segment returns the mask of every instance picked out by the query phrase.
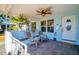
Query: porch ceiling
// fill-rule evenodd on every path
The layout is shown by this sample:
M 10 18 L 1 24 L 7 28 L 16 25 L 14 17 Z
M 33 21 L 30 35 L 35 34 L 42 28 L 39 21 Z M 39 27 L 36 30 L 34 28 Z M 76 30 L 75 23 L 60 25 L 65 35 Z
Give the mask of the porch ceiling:
M 28 18 L 34 18 L 36 16 L 36 11 L 35 10 L 37 10 L 38 8 L 40 8 L 40 7 L 48 7 L 48 6 L 53 6 L 54 7 L 54 15 L 55 13 L 67 13 L 67 12 L 71 12 L 71 11 L 78 11 L 79 10 L 79 5 L 77 4 L 77 5 L 76 4 L 71 4 L 69 5 L 68 3 L 67 5 L 61 4 L 60 6 L 59 4 L 10 4 L 10 5 L 8 5 L 8 7 L 6 7 L 6 5 L 0 5 L 0 12 L 2 10 L 2 11 L 6 11 L 6 10 L 9 11 L 9 13 L 10 15 L 17 15 L 21 13 L 24 13 Z M 7 9 L 6 9 L 7 8 Z

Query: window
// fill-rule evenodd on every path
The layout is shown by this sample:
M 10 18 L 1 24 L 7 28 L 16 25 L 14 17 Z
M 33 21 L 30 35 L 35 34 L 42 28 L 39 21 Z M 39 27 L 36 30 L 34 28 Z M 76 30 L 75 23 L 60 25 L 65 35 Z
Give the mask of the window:
M 51 20 L 47 20 L 47 31 L 50 32 L 54 32 L 54 20 L 52 18 Z
M 46 32 L 46 28 L 47 30 L 47 32 L 54 32 L 54 19 L 50 19 L 52 20 L 47 20 L 47 26 L 46 24 L 46 20 L 42 21 L 41 22 L 41 30 L 42 32 Z
M 41 30 L 42 32 L 46 32 L 46 19 L 45 21 L 41 21 Z
M 70 31 L 72 26 L 71 23 L 71 19 L 67 19 L 66 23 L 66 27 L 67 31 Z
M 44 32 L 46 32 L 46 27 L 41 27 L 41 31 Z

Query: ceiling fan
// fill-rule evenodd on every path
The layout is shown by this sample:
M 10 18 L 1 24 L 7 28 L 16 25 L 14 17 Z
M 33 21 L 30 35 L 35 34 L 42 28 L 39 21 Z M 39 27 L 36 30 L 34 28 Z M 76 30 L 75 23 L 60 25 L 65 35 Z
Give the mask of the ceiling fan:
M 53 13 L 52 8 L 53 7 L 49 7 L 45 8 L 39 8 L 37 11 L 36 9 L 37 15 L 40 15 L 44 17 L 44 16 L 48 15 L 52 15 L 52 11 Z

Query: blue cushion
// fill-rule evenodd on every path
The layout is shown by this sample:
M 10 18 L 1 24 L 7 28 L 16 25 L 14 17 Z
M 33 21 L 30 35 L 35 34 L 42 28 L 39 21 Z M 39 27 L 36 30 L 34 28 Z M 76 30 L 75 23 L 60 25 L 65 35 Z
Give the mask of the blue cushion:
M 24 31 L 13 31 L 11 32 L 14 38 L 15 37 L 17 39 L 22 39 L 27 38 L 26 32 Z

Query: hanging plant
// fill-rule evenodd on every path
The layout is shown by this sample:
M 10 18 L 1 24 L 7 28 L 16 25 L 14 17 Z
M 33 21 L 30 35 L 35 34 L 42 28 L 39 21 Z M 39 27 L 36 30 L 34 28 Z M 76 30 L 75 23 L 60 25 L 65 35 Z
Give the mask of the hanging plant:
M 29 22 L 27 18 L 24 14 L 19 14 L 19 17 L 17 18 L 19 18 L 21 22 L 25 22 L 27 25 Z
M 10 21 L 14 23 L 18 23 L 19 21 L 20 20 L 16 17 L 12 16 L 11 20 Z
M 11 21 L 16 23 L 21 22 L 23 22 L 27 24 L 30 22 L 26 19 L 28 18 L 23 14 L 18 14 L 20 15 L 16 17 L 12 17 L 12 20 Z

